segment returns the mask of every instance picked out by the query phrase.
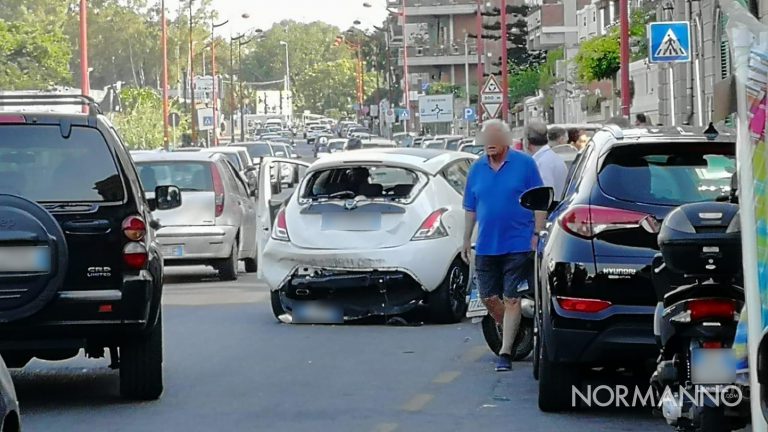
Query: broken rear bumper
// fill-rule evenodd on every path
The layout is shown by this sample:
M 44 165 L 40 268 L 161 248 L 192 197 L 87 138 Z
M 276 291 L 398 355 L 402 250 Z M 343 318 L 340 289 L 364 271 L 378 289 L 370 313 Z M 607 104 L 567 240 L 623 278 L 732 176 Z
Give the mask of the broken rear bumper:
M 426 294 L 412 277 L 406 273 L 394 271 L 350 272 L 323 271 L 311 274 L 294 274 L 280 291 L 281 302 L 286 310 L 291 311 L 297 302 L 314 302 L 329 303 L 343 309 L 344 317 L 350 319 L 376 315 L 384 315 L 404 313 L 416 307 Z

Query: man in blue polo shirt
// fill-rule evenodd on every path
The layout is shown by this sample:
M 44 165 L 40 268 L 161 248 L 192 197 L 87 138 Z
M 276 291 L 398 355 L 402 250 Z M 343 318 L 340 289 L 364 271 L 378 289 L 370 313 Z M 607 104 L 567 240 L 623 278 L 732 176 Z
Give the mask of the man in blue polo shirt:
M 492 317 L 503 326 L 503 341 L 496 368 L 497 372 L 511 370 L 512 349 L 521 319 L 520 297 L 525 293 L 516 289 L 523 279 L 532 279 L 529 256 L 538 243 L 536 234 L 544 227 L 546 213 L 534 213 L 522 207 L 519 202 L 520 196 L 529 189 L 542 186 L 542 180 L 535 161 L 527 154 L 510 148 L 511 136 L 509 126 L 498 120 L 486 121 L 478 140 L 485 148 L 485 155 L 472 165 L 469 173 L 463 203 L 466 216 L 466 228 L 462 255 L 465 261 L 469 262 L 472 235 L 476 222 L 478 226 L 475 264 L 480 296 Z

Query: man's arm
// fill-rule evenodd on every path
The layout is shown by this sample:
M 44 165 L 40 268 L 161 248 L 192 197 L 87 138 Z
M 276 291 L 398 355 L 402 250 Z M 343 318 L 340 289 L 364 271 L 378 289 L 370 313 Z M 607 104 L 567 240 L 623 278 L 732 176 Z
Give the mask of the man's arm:
M 471 243 L 475 225 L 476 223 L 476 213 L 473 211 L 465 210 L 465 229 L 462 249 L 461 254 L 463 260 L 468 264 L 470 259 L 471 253 Z

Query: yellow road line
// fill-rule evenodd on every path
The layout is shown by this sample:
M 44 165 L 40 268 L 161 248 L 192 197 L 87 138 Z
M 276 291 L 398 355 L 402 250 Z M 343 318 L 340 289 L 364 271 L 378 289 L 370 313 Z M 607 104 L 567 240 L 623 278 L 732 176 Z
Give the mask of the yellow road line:
M 486 345 L 478 345 L 473 347 L 467 351 L 462 355 L 462 361 L 471 363 L 475 362 L 479 360 L 485 356 L 490 352 Z
M 380 423 L 374 427 L 373 432 L 395 432 L 397 429 L 399 425 L 396 423 Z
M 417 412 L 422 410 L 435 396 L 431 394 L 418 394 L 413 397 L 401 407 L 402 410 L 410 412 Z
M 434 384 L 448 384 L 452 382 L 462 374 L 458 371 L 448 371 L 442 373 L 436 377 L 433 381 Z

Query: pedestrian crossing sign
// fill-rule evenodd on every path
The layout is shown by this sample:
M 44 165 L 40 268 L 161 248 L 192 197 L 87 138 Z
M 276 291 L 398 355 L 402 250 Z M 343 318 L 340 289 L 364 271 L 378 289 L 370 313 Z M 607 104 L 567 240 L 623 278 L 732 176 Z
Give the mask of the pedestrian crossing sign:
M 690 26 L 689 22 L 654 22 L 649 24 L 648 34 L 649 42 L 649 58 L 651 63 L 680 62 L 690 62 L 691 58 L 691 47 Z

